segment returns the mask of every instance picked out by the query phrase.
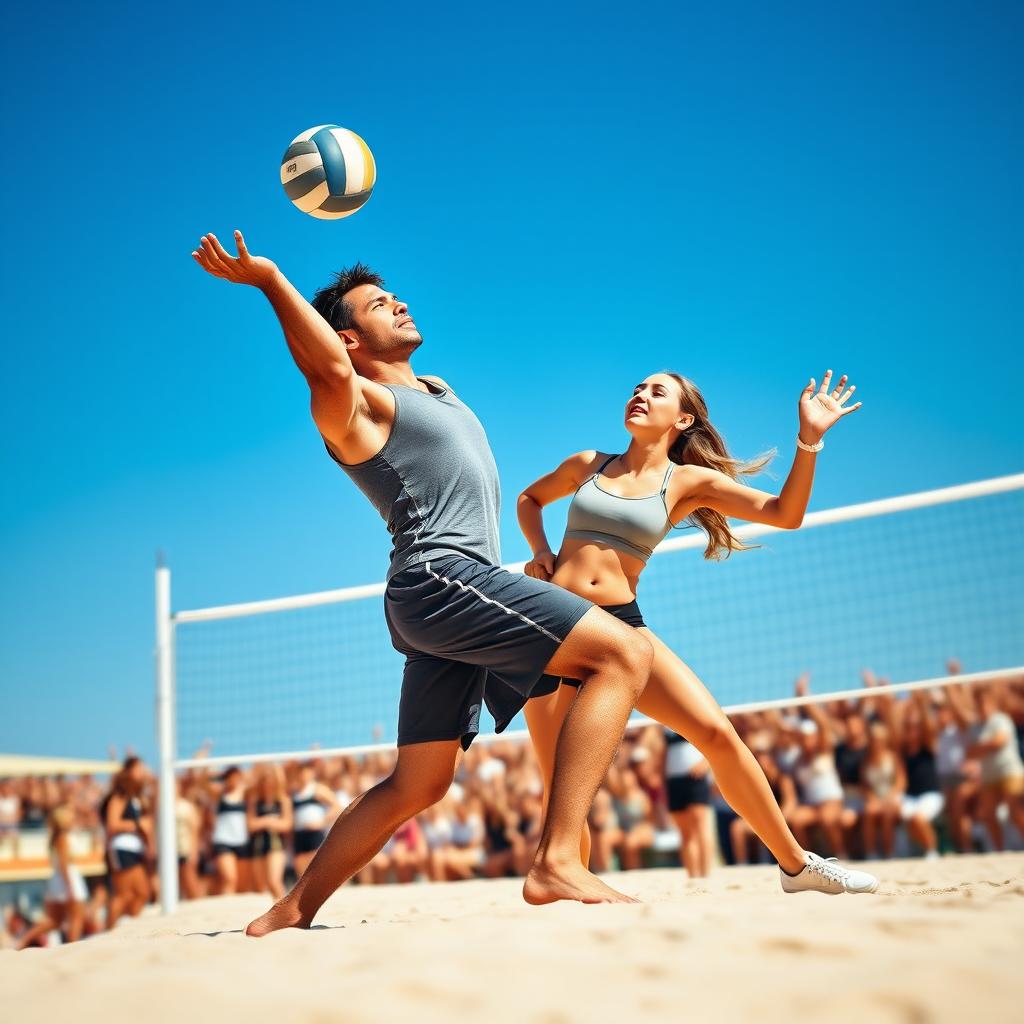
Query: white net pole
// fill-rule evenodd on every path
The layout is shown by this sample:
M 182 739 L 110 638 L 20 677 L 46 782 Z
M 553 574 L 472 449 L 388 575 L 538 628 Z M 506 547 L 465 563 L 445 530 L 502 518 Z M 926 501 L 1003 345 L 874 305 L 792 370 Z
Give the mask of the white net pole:
M 174 628 L 171 609 L 171 583 L 170 568 L 160 565 L 156 570 L 155 586 L 156 608 L 156 678 L 157 732 L 159 764 L 158 775 L 158 865 L 160 885 L 161 906 L 163 913 L 171 913 L 176 909 L 178 901 L 178 883 L 175 814 L 176 790 L 174 758 L 176 754 L 174 676 Z

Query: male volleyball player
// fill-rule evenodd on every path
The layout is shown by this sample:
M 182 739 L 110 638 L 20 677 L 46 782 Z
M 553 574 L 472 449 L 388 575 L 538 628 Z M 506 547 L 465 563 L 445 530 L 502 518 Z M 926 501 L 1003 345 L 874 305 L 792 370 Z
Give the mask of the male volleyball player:
M 231 257 L 211 233 L 192 256 L 211 275 L 260 288 L 276 313 L 294 360 L 310 386 L 312 414 L 329 453 L 383 516 L 394 541 L 385 594 L 385 614 L 394 645 L 406 658 L 399 712 L 397 765 L 391 776 L 358 798 L 342 813 L 294 890 L 246 929 L 256 937 L 284 927 L 308 927 L 323 901 L 376 854 L 399 825 L 443 797 L 452 782 L 457 754 L 478 732 L 481 703 L 486 700 L 500 730 L 517 714 L 544 672 L 584 681 L 560 734 L 544 832 L 523 889 L 526 901 L 632 902 L 590 873 L 579 861 L 579 839 L 589 808 L 649 675 L 653 654 L 650 642 L 639 633 L 571 591 L 499 568 L 499 480 L 487 438 L 479 421 L 440 378 L 416 376 L 408 360 L 423 340 L 405 304 L 382 287 L 382 279 L 360 263 L 339 274 L 308 303 L 268 258 L 250 256 L 240 232 L 234 232 L 239 257 Z

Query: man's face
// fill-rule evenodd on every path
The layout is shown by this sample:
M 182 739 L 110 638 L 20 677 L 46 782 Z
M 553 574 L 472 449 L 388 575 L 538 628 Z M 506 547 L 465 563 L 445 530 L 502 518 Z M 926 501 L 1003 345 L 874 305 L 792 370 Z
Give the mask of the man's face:
M 352 289 L 345 295 L 345 299 L 353 308 L 353 320 L 360 344 L 370 355 L 409 354 L 422 343 L 422 337 L 408 311 L 408 307 L 394 295 L 375 285 L 365 284 Z

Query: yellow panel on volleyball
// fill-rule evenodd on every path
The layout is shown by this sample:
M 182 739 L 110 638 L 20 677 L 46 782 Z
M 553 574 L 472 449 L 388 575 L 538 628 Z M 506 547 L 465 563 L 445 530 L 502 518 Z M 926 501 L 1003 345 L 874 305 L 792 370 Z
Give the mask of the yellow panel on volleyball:
M 290 201 L 302 212 L 319 219 L 335 220 L 349 216 L 363 206 L 372 193 L 376 178 L 375 161 L 369 148 L 361 137 L 348 129 L 333 125 L 320 125 L 298 135 L 287 148 L 281 162 L 281 182 Z

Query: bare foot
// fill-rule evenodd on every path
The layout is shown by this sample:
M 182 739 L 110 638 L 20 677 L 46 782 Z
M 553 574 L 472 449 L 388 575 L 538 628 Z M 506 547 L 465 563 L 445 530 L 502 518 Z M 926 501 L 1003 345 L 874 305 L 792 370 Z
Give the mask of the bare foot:
M 287 928 L 301 928 L 306 929 L 310 928 L 311 921 L 303 918 L 297 906 L 290 905 L 287 896 L 263 915 L 250 922 L 245 930 L 245 934 L 250 937 L 262 937 L 272 932 Z
M 542 905 L 561 900 L 572 900 L 588 904 L 603 903 L 636 903 L 641 902 L 611 888 L 577 862 L 556 867 L 536 862 L 526 877 L 523 889 L 524 900 L 533 905 Z

